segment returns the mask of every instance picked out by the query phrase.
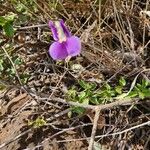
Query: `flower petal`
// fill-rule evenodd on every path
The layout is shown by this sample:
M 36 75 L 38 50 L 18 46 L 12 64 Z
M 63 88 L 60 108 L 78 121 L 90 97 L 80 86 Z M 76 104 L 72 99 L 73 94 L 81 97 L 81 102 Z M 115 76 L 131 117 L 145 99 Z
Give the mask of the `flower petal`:
M 67 41 L 65 43 L 66 48 L 68 53 L 68 55 L 72 56 L 76 56 L 76 55 L 80 54 L 81 48 L 81 43 L 80 39 L 76 36 L 72 36 L 69 38 L 67 38 Z
M 57 30 L 53 22 L 51 21 L 49 21 L 49 26 L 52 32 L 53 38 L 55 41 L 58 41 L 58 35 Z
M 60 60 L 65 59 L 68 55 L 68 53 L 66 47 L 64 43 L 55 42 L 53 43 L 52 44 L 49 49 L 49 53 L 51 57 L 55 60 Z
M 65 25 L 63 20 L 60 20 L 60 23 L 65 35 L 67 36 L 65 37 L 70 37 L 71 35 L 71 34 L 68 29 Z

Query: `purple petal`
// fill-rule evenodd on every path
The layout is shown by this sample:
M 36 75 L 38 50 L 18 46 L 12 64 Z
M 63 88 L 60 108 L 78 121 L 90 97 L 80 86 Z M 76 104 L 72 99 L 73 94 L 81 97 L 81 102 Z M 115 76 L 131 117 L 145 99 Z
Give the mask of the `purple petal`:
M 76 36 L 72 36 L 69 38 L 67 38 L 67 41 L 65 43 L 66 48 L 68 53 L 68 55 L 72 56 L 76 56 L 76 55 L 80 54 L 81 48 L 81 43 L 80 39 Z
M 49 21 L 49 26 L 52 32 L 53 38 L 55 41 L 58 41 L 58 35 L 57 30 L 53 22 L 51 21 Z
M 51 57 L 55 60 L 59 60 L 64 59 L 68 56 L 68 53 L 66 47 L 64 43 L 55 42 L 50 46 L 49 51 L 49 53 Z
M 65 37 L 70 37 L 71 35 L 71 34 L 68 29 L 65 25 L 63 20 L 60 20 L 60 23 L 65 35 L 67 36 Z

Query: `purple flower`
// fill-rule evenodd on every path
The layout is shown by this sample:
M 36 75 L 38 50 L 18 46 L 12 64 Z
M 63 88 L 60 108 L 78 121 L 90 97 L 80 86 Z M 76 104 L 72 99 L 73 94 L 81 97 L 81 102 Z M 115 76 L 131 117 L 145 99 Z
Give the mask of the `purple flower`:
M 75 56 L 79 54 L 80 54 L 81 48 L 81 43 L 80 39 L 76 36 L 72 36 L 71 34 L 65 25 L 63 21 L 64 20 L 62 20 L 54 22 L 50 21 L 49 22 L 49 26 L 52 32 L 53 38 L 55 41 L 50 45 L 49 52 L 50 56 L 55 60 L 59 60 L 66 59 L 66 58 Z

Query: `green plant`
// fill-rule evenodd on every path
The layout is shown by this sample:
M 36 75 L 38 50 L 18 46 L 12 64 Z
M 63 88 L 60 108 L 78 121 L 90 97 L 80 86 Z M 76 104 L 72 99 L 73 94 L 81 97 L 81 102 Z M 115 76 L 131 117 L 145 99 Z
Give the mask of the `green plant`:
M 2 27 L 3 31 L 6 36 L 11 37 L 14 35 L 14 31 L 15 31 L 13 27 L 13 23 L 16 15 L 14 13 L 10 13 L 4 16 L 0 16 L 0 26 Z
M 22 59 L 18 56 L 14 56 L 11 58 L 13 63 L 14 63 L 15 69 L 12 65 L 8 60 L 6 56 L 2 57 L 0 57 L 0 78 L 1 78 L 5 81 L 7 81 L 11 83 L 13 82 L 14 84 L 16 80 L 15 81 L 16 76 L 16 72 L 15 67 L 18 70 L 20 79 L 23 84 L 25 84 L 27 81 L 29 77 L 29 75 L 28 74 L 21 71 L 20 69 L 21 65 L 23 67 L 22 65 L 24 65 L 24 63 Z M 0 86 L 4 87 L 1 85 L 0 85 Z
M 45 122 L 44 118 L 38 117 L 36 120 L 32 121 L 28 121 L 28 126 L 32 126 L 34 128 L 39 128 L 45 125 L 46 125 L 46 120 Z
M 126 81 L 122 76 L 119 80 L 118 85 L 114 86 L 110 86 L 107 82 L 102 88 L 95 88 L 97 87 L 96 84 L 92 83 L 88 83 L 84 81 L 79 81 L 80 88 L 77 91 L 76 87 L 72 87 L 68 92 L 66 96 L 67 100 L 77 102 L 83 104 L 91 104 L 95 105 L 104 104 L 110 102 L 116 98 L 126 94 L 125 90 L 126 82 Z M 141 83 L 137 83 L 131 92 L 126 96 L 124 98 L 133 98 L 140 97 L 138 98 L 143 99 L 149 97 L 150 97 L 150 83 L 148 80 L 144 80 L 144 78 Z M 70 107 L 72 108 L 72 112 L 75 112 L 80 115 L 85 111 L 84 108 L 78 107 Z
M 36 3 L 36 0 L 20 0 L 22 1 L 15 0 L 11 0 L 11 2 L 14 6 L 17 12 L 21 13 L 25 15 L 32 15 L 33 12 L 37 13 L 36 12 L 38 11 Z
M 141 83 L 137 83 L 135 87 L 133 89 L 127 96 L 129 98 L 140 97 L 138 98 L 143 99 L 149 97 L 150 97 L 150 82 L 148 80 L 144 80 L 144 78 Z

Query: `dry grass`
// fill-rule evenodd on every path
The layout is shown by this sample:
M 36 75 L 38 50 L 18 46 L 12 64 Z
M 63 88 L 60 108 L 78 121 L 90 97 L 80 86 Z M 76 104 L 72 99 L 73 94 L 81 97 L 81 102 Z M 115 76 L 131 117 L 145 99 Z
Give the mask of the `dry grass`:
M 8 0 L 4 2 L 0 2 L 0 13 L 2 16 L 11 12 L 17 14 L 17 18 L 14 24 L 16 31 L 13 38 L 8 38 L 0 32 L 0 38 L 2 39 L 0 51 L 0 59 L 5 58 L 6 68 L 12 66 L 16 73 L 13 77 L 9 75 L 5 69 L 0 78 L 0 82 L 5 88 L 0 95 L 0 149 L 7 150 L 16 149 L 41 149 L 45 150 L 56 149 L 65 149 L 69 150 L 82 149 L 92 149 L 93 145 L 99 144 L 99 149 L 124 150 L 128 149 L 143 150 L 149 149 L 150 145 L 150 128 L 149 124 L 150 120 L 150 99 L 148 98 L 141 101 L 139 98 L 125 102 L 108 104 L 98 107 L 102 110 L 96 113 L 90 109 L 95 110 L 96 106 L 87 105 L 87 110 L 84 115 L 78 116 L 74 114 L 71 118 L 68 117 L 70 110 L 70 105 L 77 105 L 72 102 L 67 103 L 65 99 L 66 91 L 74 85 L 78 87 L 78 80 L 82 79 L 88 82 L 95 82 L 98 87 L 102 87 L 105 83 L 109 83 L 113 85 L 117 83 L 119 76 L 124 76 L 128 83 L 127 90 L 130 90 L 130 84 L 134 79 L 138 80 L 145 79 L 150 80 L 150 22 L 150 17 L 144 13 L 149 10 L 150 0 L 139 1 L 139 0 L 81 0 L 28 0 L 20 0 L 16 2 L 12 0 Z M 80 56 L 71 59 L 69 63 L 62 62 L 57 63 L 50 58 L 48 54 L 48 47 L 53 40 L 49 29 L 47 25 L 48 20 L 57 20 L 62 18 L 73 33 L 81 38 L 82 44 L 82 51 Z M 46 124 L 39 128 L 34 128 L 28 124 L 39 117 L 44 118 Z M 13 56 L 18 56 L 24 61 L 19 67 L 15 66 L 12 60 Z M 80 72 L 74 72 L 71 67 L 74 64 L 80 64 L 84 69 Z M 20 13 L 16 10 L 19 4 L 25 9 L 25 12 Z M 28 80 L 25 84 L 22 82 L 24 73 L 28 75 Z

